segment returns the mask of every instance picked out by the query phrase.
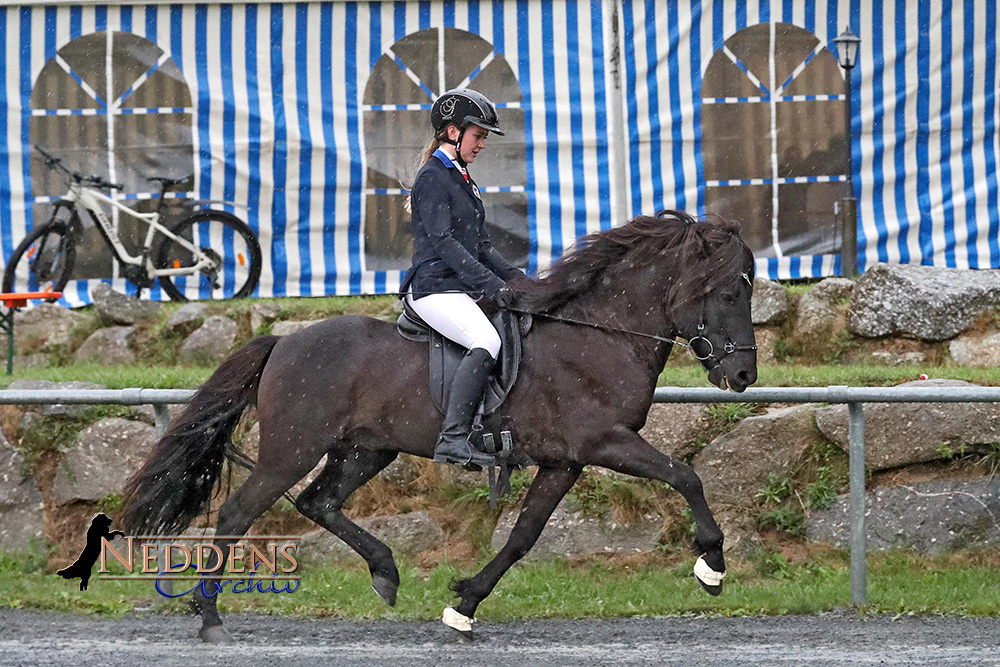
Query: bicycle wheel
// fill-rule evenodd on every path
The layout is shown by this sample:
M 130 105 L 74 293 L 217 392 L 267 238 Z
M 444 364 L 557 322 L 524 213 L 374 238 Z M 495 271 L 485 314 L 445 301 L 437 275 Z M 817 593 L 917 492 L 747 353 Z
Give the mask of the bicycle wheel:
M 3 292 L 58 292 L 63 290 L 71 275 L 75 260 L 75 242 L 66 223 L 59 221 L 51 221 L 31 230 L 14 251 L 4 271 L 2 287 Z M 55 301 L 54 297 L 44 301 Z
M 196 246 L 210 261 L 208 266 L 188 275 L 158 276 L 161 287 L 173 300 L 242 298 L 249 296 L 257 285 L 261 270 L 261 253 L 259 243 L 248 225 L 229 213 L 220 211 L 201 211 L 177 222 L 169 228 L 171 232 Z M 158 269 L 190 269 L 198 264 L 199 256 L 172 239 L 167 237 L 159 246 L 155 264 Z

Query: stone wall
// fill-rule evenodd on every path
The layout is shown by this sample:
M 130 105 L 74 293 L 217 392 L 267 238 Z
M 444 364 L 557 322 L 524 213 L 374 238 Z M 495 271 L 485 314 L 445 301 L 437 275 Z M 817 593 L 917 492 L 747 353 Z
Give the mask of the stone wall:
M 759 406 L 755 409 L 654 404 L 642 434 L 659 450 L 692 464 L 703 480 L 705 492 L 727 534 L 727 548 L 743 549 L 774 533 L 843 546 L 846 481 L 846 409 L 841 406 Z M 1000 285 L 993 272 L 953 272 L 944 276 L 922 267 L 875 267 L 857 282 L 827 278 L 806 290 L 757 279 L 752 310 L 763 368 L 790 360 L 889 364 L 992 363 L 1000 349 L 995 313 L 1000 300 Z M 926 552 L 959 547 L 997 546 L 1000 532 L 994 520 L 996 488 L 991 476 L 1000 457 L 1000 405 L 871 405 L 866 409 L 871 543 L 874 548 L 904 546 Z M 27 409 L 5 407 L 0 417 L 6 439 L 0 438 L 0 550 L 34 549 L 46 541 L 59 545 L 56 560 L 73 553 L 64 541 L 71 528 L 97 511 L 116 512 L 123 483 L 141 462 L 154 441 L 151 410 L 45 406 Z M 158 362 L 212 366 L 256 333 L 288 334 L 319 321 L 265 302 L 238 305 L 191 303 L 178 308 L 136 303 L 105 290 L 95 308 L 79 313 L 47 305 L 17 314 L 18 365 L 64 363 L 72 359 L 102 363 Z M 401 552 L 419 560 L 457 553 L 473 555 L 485 529 L 493 548 L 501 547 L 517 515 L 513 501 L 496 515 L 485 509 L 485 478 L 403 456 L 362 492 L 350 515 Z M 593 553 L 626 554 L 685 544 L 690 540 L 678 493 L 590 470 L 576 490 L 561 504 L 535 555 L 581 556 Z M 312 533 L 303 546 L 319 561 L 358 558 L 321 533 Z M 286 506 L 264 518 L 303 533 L 317 528 Z M 256 430 L 245 428 L 247 450 L 254 454 Z M 12 387 L 37 388 L 52 386 L 42 381 L 21 381 Z M 902 511 L 918 498 L 922 512 Z M 391 302 L 379 315 L 394 318 Z M 514 486 L 523 493 L 530 473 Z

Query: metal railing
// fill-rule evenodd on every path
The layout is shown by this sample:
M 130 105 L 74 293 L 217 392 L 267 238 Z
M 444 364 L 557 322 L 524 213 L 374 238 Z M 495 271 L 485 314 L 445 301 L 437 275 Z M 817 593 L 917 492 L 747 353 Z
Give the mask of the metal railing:
M 167 406 L 171 404 L 184 404 L 189 402 L 196 390 L 184 389 L 161 389 L 127 388 L 115 390 L 110 389 L 78 390 L 0 390 L 0 405 L 22 404 L 69 405 L 91 405 L 108 404 L 131 405 L 152 405 L 154 409 L 155 432 L 158 437 L 164 433 L 170 420 Z
M 851 521 L 851 597 L 853 605 L 864 605 L 867 600 L 866 538 L 865 525 L 865 474 L 864 403 L 1000 402 L 1000 387 L 867 387 L 830 386 L 826 387 L 795 387 L 749 388 L 742 394 L 711 388 L 660 387 L 655 390 L 653 401 L 660 403 L 810 403 L 847 404 L 849 411 L 849 462 Z M 161 436 L 170 421 L 167 405 L 188 403 L 196 391 L 187 389 L 148 389 L 132 388 L 115 390 L 0 390 L 0 404 L 82 404 L 86 405 L 107 404 L 134 405 L 150 404 L 154 407 L 156 434 Z
M 851 524 L 851 601 L 855 606 L 867 603 L 866 533 L 865 524 L 865 474 L 864 403 L 996 402 L 1000 402 L 1000 387 L 867 387 L 829 386 L 816 388 L 800 387 L 750 388 L 741 394 L 712 388 L 658 387 L 654 393 L 654 402 L 667 403 L 814 403 L 847 404 L 849 411 L 849 461 Z

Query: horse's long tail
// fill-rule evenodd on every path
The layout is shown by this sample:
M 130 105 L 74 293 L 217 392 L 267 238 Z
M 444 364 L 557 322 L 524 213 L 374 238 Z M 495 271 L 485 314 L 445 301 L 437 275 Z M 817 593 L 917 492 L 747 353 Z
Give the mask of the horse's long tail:
M 134 535 L 175 534 L 185 529 L 190 523 L 209 503 L 213 489 L 220 475 L 232 434 L 246 407 L 255 401 L 261 373 L 279 337 L 263 336 L 252 341 L 228 358 L 198 390 L 187 408 L 170 426 L 154 447 L 143 465 L 128 482 L 124 491 L 123 526 L 126 533 Z

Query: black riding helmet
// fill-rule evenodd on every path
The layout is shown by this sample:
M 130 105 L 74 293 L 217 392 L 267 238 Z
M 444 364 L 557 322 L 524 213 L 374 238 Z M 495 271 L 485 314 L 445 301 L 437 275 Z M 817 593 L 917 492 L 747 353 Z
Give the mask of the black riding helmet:
M 457 88 L 445 92 L 434 102 L 431 112 L 431 123 L 436 133 L 439 133 L 450 124 L 454 124 L 463 132 L 471 123 L 501 136 L 505 134 L 500 128 L 496 107 L 487 97 L 474 90 L 462 88 Z

